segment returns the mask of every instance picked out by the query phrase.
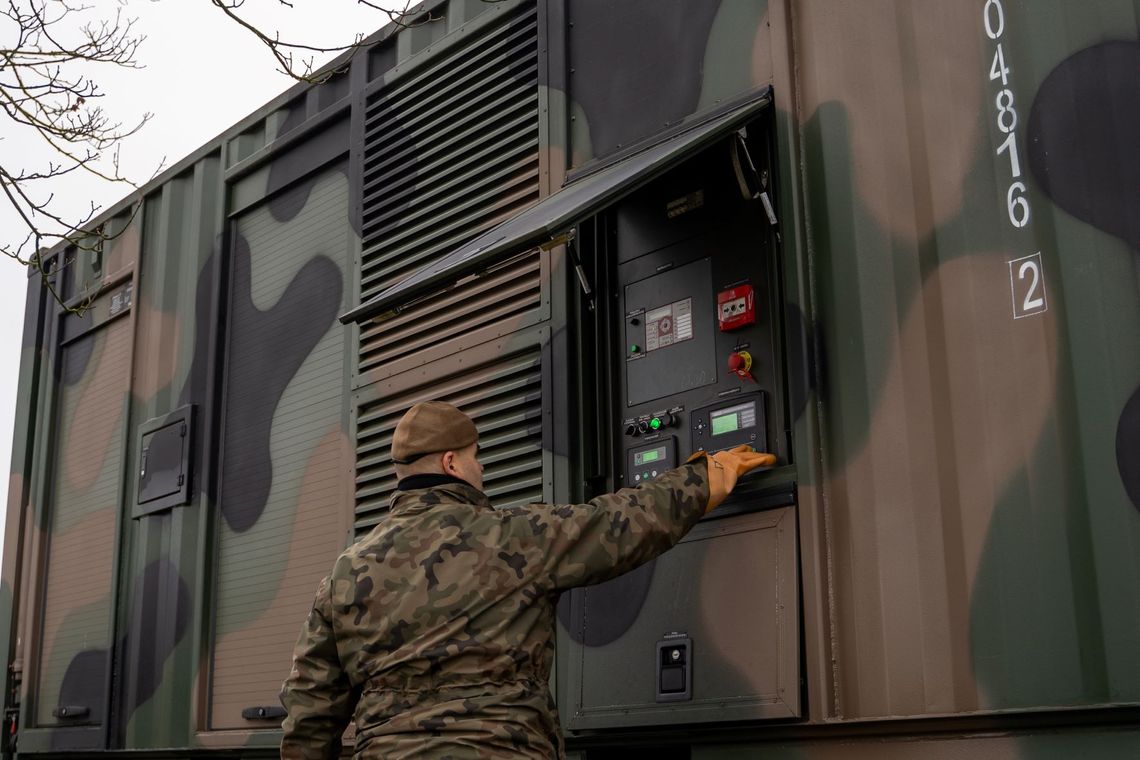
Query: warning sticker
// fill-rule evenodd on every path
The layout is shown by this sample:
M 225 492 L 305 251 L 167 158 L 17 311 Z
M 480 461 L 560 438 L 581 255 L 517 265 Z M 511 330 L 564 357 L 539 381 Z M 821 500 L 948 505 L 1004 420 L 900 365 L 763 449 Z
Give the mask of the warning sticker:
M 688 298 L 645 312 L 646 340 L 646 351 L 649 352 L 672 345 L 679 342 L 693 338 L 692 313 L 692 299 Z

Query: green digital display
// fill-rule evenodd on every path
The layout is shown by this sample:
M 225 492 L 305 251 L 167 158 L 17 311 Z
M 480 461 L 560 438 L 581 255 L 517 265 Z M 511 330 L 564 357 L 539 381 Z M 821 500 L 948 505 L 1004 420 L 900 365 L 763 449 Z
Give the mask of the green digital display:
M 737 411 L 723 414 L 711 416 L 711 421 L 712 435 L 719 435 L 740 430 L 740 417 Z
M 659 447 L 639 452 L 635 452 L 634 457 L 634 462 L 635 466 L 639 466 L 665 459 L 666 449 L 663 445 Z
M 750 401 L 714 411 L 710 415 L 711 435 L 716 436 L 735 432 L 745 429 L 755 427 L 757 423 L 756 405 L 754 401 Z

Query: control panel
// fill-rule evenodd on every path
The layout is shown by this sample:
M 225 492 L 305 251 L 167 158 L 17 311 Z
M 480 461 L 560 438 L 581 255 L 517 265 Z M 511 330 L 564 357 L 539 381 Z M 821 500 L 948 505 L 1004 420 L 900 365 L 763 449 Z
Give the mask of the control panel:
M 616 487 L 642 487 L 699 451 L 715 452 L 744 444 L 775 455 L 776 465 L 743 475 L 725 503 L 710 512 L 671 549 L 622 576 L 565 594 L 558 612 L 568 649 L 559 673 L 560 707 L 572 732 L 795 718 L 801 713 L 796 505 L 783 337 L 782 275 L 773 223 L 757 193 L 766 193 L 767 179 L 758 172 L 744 184 L 736 174 L 756 165 L 744 155 L 748 142 L 762 150 L 764 130 L 749 128 L 747 137 L 740 131 L 622 200 L 581 237 L 583 260 L 598 262 L 597 308 L 589 319 L 595 335 L 581 343 L 587 353 L 595 346 L 608 346 L 589 399 L 596 399 Z
M 699 450 L 717 451 L 744 443 L 776 455 L 780 465 L 788 462 L 782 415 L 783 400 L 782 367 L 778 347 L 778 274 L 766 243 L 765 216 L 740 212 L 748 207 L 730 177 L 710 177 L 707 167 L 695 166 L 672 175 L 619 207 L 617 217 L 617 292 L 621 378 L 618 440 L 622 451 L 621 485 L 638 485 L 669 467 L 646 467 L 641 460 L 663 446 L 671 462 L 680 462 Z M 663 209 L 678 207 L 670 201 L 700 192 L 704 205 L 661 224 Z

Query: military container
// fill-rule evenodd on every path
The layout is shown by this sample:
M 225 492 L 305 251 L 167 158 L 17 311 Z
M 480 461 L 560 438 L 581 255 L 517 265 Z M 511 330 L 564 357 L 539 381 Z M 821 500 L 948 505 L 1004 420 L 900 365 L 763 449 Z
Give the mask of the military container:
M 396 480 L 388 451 L 395 422 L 414 401 L 442 397 L 469 412 L 480 429 L 488 495 L 497 506 L 573 501 L 642 481 L 696 452 L 747 442 L 778 456 L 668 554 L 615 582 L 563 595 L 553 693 L 575 758 L 1132 757 L 1140 755 L 1140 268 L 1140 150 L 1140 26 L 1133 1 L 737 0 L 445 0 L 422 5 L 411 25 L 390 25 L 329 67 L 322 82 L 295 86 L 107 212 L 108 245 L 53 250 L 50 275 L 67 307 L 30 278 L 1 590 L 5 756 L 89 755 L 271 757 L 280 738 L 277 693 L 315 587 L 341 548 L 382 520 Z

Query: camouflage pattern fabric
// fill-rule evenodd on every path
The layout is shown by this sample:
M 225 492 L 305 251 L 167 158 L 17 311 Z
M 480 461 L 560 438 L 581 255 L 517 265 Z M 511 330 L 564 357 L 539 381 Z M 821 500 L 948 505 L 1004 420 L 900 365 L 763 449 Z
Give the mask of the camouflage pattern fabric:
M 461 482 L 393 494 L 390 515 L 367 536 L 339 556 L 331 576 L 322 581 L 294 652 L 293 669 L 280 694 L 288 715 L 283 724 L 282 758 L 334 758 L 340 753 L 340 736 L 355 712 L 357 758 L 544 758 L 564 756 L 558 718 L 548 685 L 554 650 L 554 614 L 559 592 L 572 587 L 599 583 L 636 568 L 675 545 L 703 515 L 710 494 L 705 459 L 668 471 L 652 482 L 574 506 L 540 505 L 494 510 L 483 493 Z

